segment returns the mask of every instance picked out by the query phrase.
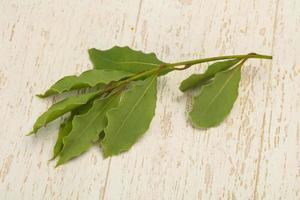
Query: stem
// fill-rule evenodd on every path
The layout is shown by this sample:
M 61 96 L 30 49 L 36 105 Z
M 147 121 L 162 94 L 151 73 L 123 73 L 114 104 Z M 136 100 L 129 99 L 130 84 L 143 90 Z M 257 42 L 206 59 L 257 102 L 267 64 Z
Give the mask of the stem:
M 158 72 L 160 68 L 155 68 L 147 71 L 141 72 L 140 72 L 131 76 L 130 76 L 126 79 L 115 83 L 111 85 L 109 85 L 101 91 L 100 92 L 98 95 L 99 96 L 104 95 L 102 94 L 108 93 L 114 90 L 115 89 L 119 88 L 123 86 L 125 86 L 132 81 L 138 80 L 139 79 L 144 76 L 151 75 Z
M 188 65 L 192 66 L 193 65 L 202 63 L 207 62 L 220 60 L 233 59 L 242 59 L 247 57 L 248 58 L 268 59 L 272 59 L 272 56 L 266 55 L 262 55 L 254 53 L 250 53 L 250 54 L 237 55 L 221 56 L 217 57 L 213 57 L 201 59 L 192 60 L 180 62 L 175 63 L 167 64 L 164 66 L 171 67 L 172 67 L 184 65 Z
M 251 58 L 266 59 L 272 59 L 272 56 L 266 55 L 262 55 L 254 53 L 248 53 L 250 54 L 237 55 L 221 56 L 217 57 L 213 57 L 201 59 L 192 60 L 174 63 L 166 64 L 161 65 L 159 68 L 156 68 L 142 72 L 140 72 L 131 76 L 127 79 L 123 81 L 122 81 L 119 83 L 125 82 L 129 83 L 127 82 L 133 81 L 145 76 L 155 74 L 153 73 L 157 73 L 160 71 L 164 69 L 169 69 L 171 73 L 171 71 L 176 70 L 176 68 L 174 67 L 178 66 L 185 65 L 185 67 L 179 70 L 183 70 L 187 69 L 193 65 L 202 63 L 207 62 L 220 60 L 235 59 L 247 59 Z

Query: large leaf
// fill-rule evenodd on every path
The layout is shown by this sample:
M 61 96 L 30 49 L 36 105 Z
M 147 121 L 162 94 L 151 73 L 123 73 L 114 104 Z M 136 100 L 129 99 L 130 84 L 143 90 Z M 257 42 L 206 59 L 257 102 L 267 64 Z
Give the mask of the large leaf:
M 198 96 L 194 97 L 192 110 L 189 114 L 192 122 L 195 127 L 204 128 L 208 128 L 217 125 L 223 121 L 230 112 L 236 99 L 238 95 L 238 89 L 241 76 L 241 64 L 234 68 L 227 71 L 221 72 L 216 75 L 214 80 L 211 84 L 203 86 Z
M 57 94 L 72 90 L 77 89 L 88 87 L 93 87 L 99 84 L 107 84 L 113 81 L 117 81 L 121 79 L 130 75 L 130 73 L 124 71 L 108 70 L 99 70 L 93 69 L 95 70 L 89 70 L 85 72 L 78 76 L 67 76 L 61 79 L 51 86 L 44 94 L 38 95 L 40 97 L 47 97 L 51 95 Z
M 64 120 L 64 121 L 60 126 L 60 127 L 57 140 L 53 150 L 53 156 L 51 160 L 55 159 L 59 154 L 61 151 L 63 147 L 63 138 L 69 134 L 72 129 L 72 121 L 75 115 L 80 115 L 85 113 L 92 107 L 92 103 L 88 103 L 88 104 L 83 105 L 72 111 L 70 116 Z
M 108 124 L 104 131 L 105 132 L 105 136 L 101 144 L 102 144 L 103 151 L 104 157 L 115 155 L 128 150 L 146 131 L 148 129 L 155 112 L 157 89 L 157 76 L 151 76 L 145 80 L 135 83 L 132 88 L 122 94 L 121 99 L 119 105 L 115 108 L 107 112 Z
M 134 73 L 159 67 L 163 62 L 158 59 L 154 53 L 147 54 L 140 51 L 136 51 L 128 47 L 120 47 L 116 46 L 112 48 L 107 50 L 100 50 L 93 48 L 89 49 L 89 53 L 90 59 L 96 69 L 110 69 L 124 71 Z
M 106 112 L 117 105 L 119 100 L 119 95 L 115 93 L 115 95 L 102 99 L 95 100 L 94 104 L 87 113 L 80 115 L 75 116 L 72 122 L 72 129 L 70 133 L 63 139 L 63 148 L 60 153 L 60 157 L 57 165 L 60 165 L 73 158 L 79 155 L 87 150 L 92 146 L 94 142 L 98 140 L 100 134 L 107 125 Z
M 69 97 L 59 102 L 54 104 L 45 112 L 37 119 L 33 127 L 33 130 L 28 134 L 30 135 L 36 133 L 38 129 L 39 129 L 47 124 L 52 121 L 65 114 L 66 113 L 75 109 L 82 105 L 86 104 L 88 101 L 96 97 L 96 95 L 100 92 L 96 91 L 98 92 L 94 92 L 76 96 Z
M 218 72 L 224 71 L 232 67 L 237 64 L 240 60 L 241 59 L 233 59 L 235 60 L 230 60 L 219 62 L 217 62 L 208 66 L 207 70 L 204 73 L 200 74 L 193 74 L 182 82 L 180 86 L 180 90 L 183 92 L 187 90 L 196 86 L 201 86 L 207 84 L 212 79 L 213 79 Z

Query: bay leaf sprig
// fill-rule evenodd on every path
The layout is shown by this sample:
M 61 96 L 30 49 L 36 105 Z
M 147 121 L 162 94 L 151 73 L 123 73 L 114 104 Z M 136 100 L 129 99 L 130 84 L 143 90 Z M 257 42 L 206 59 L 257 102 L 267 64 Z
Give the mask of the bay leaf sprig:
M 154 116 L 157 97 L 157 81 L 159 77 L 174 71 L 185 70 L 197 64 L 208 62 L 215 62 L 208 66 L 207 70 L 201 74 L 193 74 L 182 82 L 179 89 L 184 92 L 193 88 L 199 91 L 193 98 L 193 104 L 189 116 L 193 126 L 197 128 L 209 128 L 220 124 L 229 114 L 238 96 L 238 89 L 241 76 L 241 69 L 246 60 L 251 58 L 262 59 L 272 59 L 272 56 L 253 53 L 237 55 L 221 56 L 171 63 L 164 62 L 158 59 L 154 53 L 145 53 L 126 47 L 116 46 L 107 50 L 89 49 L 89 56 L 94 68 L 85 72 L 78 76 L 66 76 L 55 83 L 44 93 L 38 96 L 42 98 L 67 92 L 73 90 L 91 88 L 92 90 L 84 90 L 84 94 L 70 96 L 59 102 L 54 104 L 37 119 L 30 134 L 36 134 L 38 130 L 54 120 L 63 116 L 67 115 L 61 125 L 59 131 L 56 143 L 53 150 L 53 159 L 58 158 L 57 166 L 63 164 L 80 155 L 95 144 L 100 144 L 104 158 L 128 151 L 143 135 L 147 131 Z

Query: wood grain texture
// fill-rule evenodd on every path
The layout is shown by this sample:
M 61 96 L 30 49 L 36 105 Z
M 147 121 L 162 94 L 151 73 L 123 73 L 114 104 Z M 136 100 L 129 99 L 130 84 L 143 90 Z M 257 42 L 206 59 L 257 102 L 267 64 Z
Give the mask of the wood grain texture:
M 1 0 L 0 5 L 0 123 L 0 199 L 160 199 L 300 199 L 300 123 L 299 119 L 300 107 L 300 4 L 299 0 L 163 0 L 159 1 L 143 0 L 104 0 L 92 1 L 56 0 L 52 1 L 32 0 L 25 1 L 9 0 Z M 168 62 L 227 54 L 255 52 L 274 55 L 273 61 L 249 60 L 243 69 L 239 97 L 229 117 L 220 126 L 207 130 L 195 130 L 187 120 L 187 111 L 191 106 L 191 91 L 185 95 L 178 90 L 179 82 L 193 72 L 202 71 L 204 64 L 183 72 L 175 72 L 160 79 L 159 83 L 156 115 L 147 134 L 128 152 L 112 158 L 103 159 L 100 150 L 96 147 L 79 158 L 59 168 L 54 168 L 55 163 L 49 162 L 56 137 L 58 121 L 48 126 L 35 137 L 25 137 L 38 115 L 57 99 L 41 100 L 33 96 L 43 91 L 52 83 L 63 76 L 81 72 L 91 67 L 87 54 L 87 49 L 92 47 L 105 49 L 115 45 L 126 45 L 148 52 L 156 52 L 158 57 Z

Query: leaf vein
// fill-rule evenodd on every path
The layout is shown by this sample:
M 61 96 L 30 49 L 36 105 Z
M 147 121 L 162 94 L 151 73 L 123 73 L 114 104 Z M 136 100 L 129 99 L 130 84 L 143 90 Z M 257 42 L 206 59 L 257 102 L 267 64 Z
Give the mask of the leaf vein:
M 144 92 L 134 105 L 133 107 L 123 121 L 120 127 L 117 130 L 115 135 L 114 133 L 114 138 L 113 136 L 112 140 L 116 140 L 114 139 L 119 135 L 120 131 L 123 127 L 125 123 L 128 119 L 129 117 L 133 112 L 137 106 L 141 101 L 148 91 L 152 85 L 155 79 L 155 76 L 154 76 L 149 85 L 145 90 Z
M 80 133 L 79 135 L 75 135 L 76 137 L 74 138 L 79 138 L 77 137 L 84 135 L 85 132 L 98 117 L 103 114 L 103 111 L 104 113 L 106 109 L 114 99 L 115 98 L 111 98 L 111 100 L 106 103 L 106 104 L 101 111 L 92 118 L 87 125 Z M 80 116 L 76 116 L 73 122 L 72 123 L 72 128 L 73 126 L 75 130 L 75 127 L 78 127 L 74 125 L 77 125 L 75 124 L 74 123 L 75 119 L 81 118 L 80 117 Z M 66 139 L 71 136 L 71 134 L 73 130 L 72 129 L 69 135 L 69 136 L 66 137 Z M 84 114 L 86 115 L 90 114 L 88 113 Z M 80 115 L 82 116 L 84 115 Z
M 234 74 L 233 72 L 232 75 L 226 80 L 224 84 L 216 94 L 213 98 L 212 100 L 208 105 L 204 111 L 203 114 L 206 114 L 213 102 L 218 98 L 220 94 L 224 89 L 233 77 L 237 71 L 238 70 L 238 66 L 236 70 L 235 68 Z
M 124 62 L 116 62 L 110 59 L 108 59 L 104 57 L 100 56 L 103 60 L 113 63 L 118 65 L 123 64 L 138 64 L 149 65 L 156 66 L 160 66 L 160 64 L 149 63 L 143 62 L 132 61 Z

